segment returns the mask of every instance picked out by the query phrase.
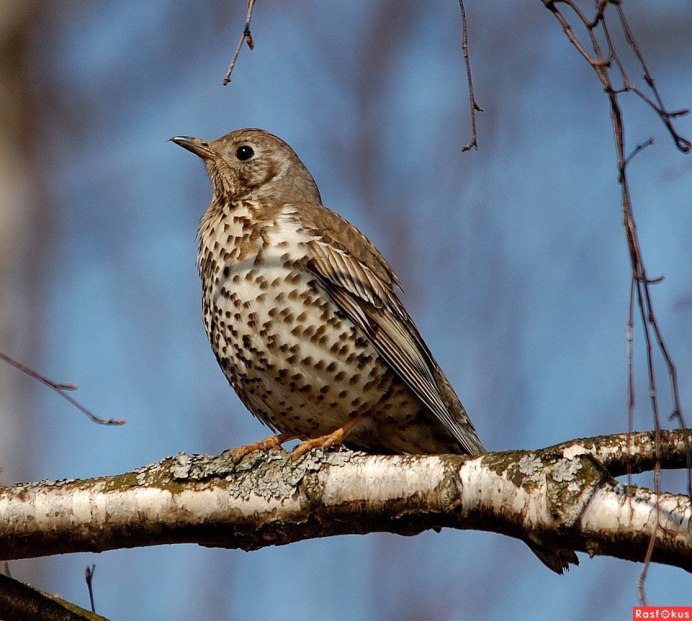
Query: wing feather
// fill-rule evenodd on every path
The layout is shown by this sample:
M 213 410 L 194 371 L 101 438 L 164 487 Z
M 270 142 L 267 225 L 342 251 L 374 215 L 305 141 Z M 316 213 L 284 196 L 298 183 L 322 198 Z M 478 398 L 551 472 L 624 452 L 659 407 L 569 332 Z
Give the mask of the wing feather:
M 323 228 L 312 230 L 312 240 L 309 244 L 308 270 L 312 272 L 335 302 L 356 326 L 362 329 L 382 357 L 423 403 L 442 423 L 456 439 L 466 452 L 475 454 L 483 450 L 470 421 L 460 405 L 463 418 L 453 416 L 443 398 L 436 378 L 443 374 L 395 292 L 399 280 L 384 259 L 362 234 L 349 224 L 345 233 L 356 236 L 359 247 L 365 242 L 367 252 L 357 259 L 348 247 L 348 237 L 334 238 Z M 329 212 L 343 223 L 347 223 L 333 212 Z

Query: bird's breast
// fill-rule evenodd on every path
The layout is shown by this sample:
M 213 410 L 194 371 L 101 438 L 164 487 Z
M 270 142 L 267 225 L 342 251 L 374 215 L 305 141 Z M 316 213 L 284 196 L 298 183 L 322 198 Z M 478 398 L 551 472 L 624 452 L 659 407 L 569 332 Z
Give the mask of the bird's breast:
M 361 408 L 370 408 L 390 381 L 372 346 L 332 300 L 315 277 L 305 266 L 308 251 L 304 232 L 288 218 L 253 230 L 254 239 L 250 240 L 242 226 L 217 227 L 206 239 L 206 249 L 199 258 L 202 272 L 204 324 L 214 352 L 226 376 L 250 410 L 273 427 L 306 435 L 329 432 L 341 425 L 351 412 Z M 290 423 L 299 412 L 310 419 Z

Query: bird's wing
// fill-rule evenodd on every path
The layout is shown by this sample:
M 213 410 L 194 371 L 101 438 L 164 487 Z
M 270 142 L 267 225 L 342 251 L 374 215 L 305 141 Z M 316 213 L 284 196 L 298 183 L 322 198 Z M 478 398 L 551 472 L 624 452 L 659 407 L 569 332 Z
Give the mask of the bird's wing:
M 460 420 L 451 414 L 441 395 L 435 376 L 442 373 L 396 293 L 398 279 L 389 265 L 365 236 L 335 213 L 324 209 L 327 214 L 319 214 L 323 220 L 329 218 L 331 222 L 317 222 L 304 226 L 311 233 L 310 254 L 306 268 L 313 273 L 334 301 L 357 327 L 363 330 L 380 355 L 423 403 L 443 424 L 469 455 L 483 450 L 469 420 Z

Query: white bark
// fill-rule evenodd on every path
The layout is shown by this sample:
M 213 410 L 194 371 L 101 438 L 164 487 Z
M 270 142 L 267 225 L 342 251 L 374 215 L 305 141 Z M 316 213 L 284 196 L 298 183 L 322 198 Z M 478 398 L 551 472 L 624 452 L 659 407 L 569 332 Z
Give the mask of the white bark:
M 236 465 L 224 457 L 179 455 L 130 473 L 94 479 L 23 484 L 0 490 L 0 559 L 171 543 L 198 543 L 202 545 L 252 549 L 321 536 L 386 531 L 412 535 L 426 529 L 445 527 L 490 530 L 527 540 L 536 540 L 594 554 L 605 554 L 632 560 L 643 560 L 651 537 L 655 538 L 653 560 L 692 570 L 692 502 L 688 496 L 662 493 L 618 483 L 595 457 L 600 447 L 625 446 L 626 434 L 578 441 L 538 451 L 491 453 L 473 458 L 457 456 L 381 456 L 347 452 L 327 453 L 313 451 L 297 461 L 283 451 L 252 454 Z M 691 433 L 676 431 L 662 433 L 661 467 L 678 467 Z M 646 468 L 654 453 L 653 434 L 635 434 L 637 471 Z

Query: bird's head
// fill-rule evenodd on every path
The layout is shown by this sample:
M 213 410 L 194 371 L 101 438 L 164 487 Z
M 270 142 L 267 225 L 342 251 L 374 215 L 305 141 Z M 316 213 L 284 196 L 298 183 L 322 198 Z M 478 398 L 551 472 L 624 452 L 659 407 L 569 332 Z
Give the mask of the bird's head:
M 290 146 L 279 138 L 261 129 L 241 129 L 212 141 L 183 136 L 174 136 L 171 141 L 199 156 L 205 163 L 213 187 L 214 199 L 250 199 L 270 201 L 274 203 L 297 203 L 304 202 L 320 204 L 321 200 L 318 188 L 311 174 Z

